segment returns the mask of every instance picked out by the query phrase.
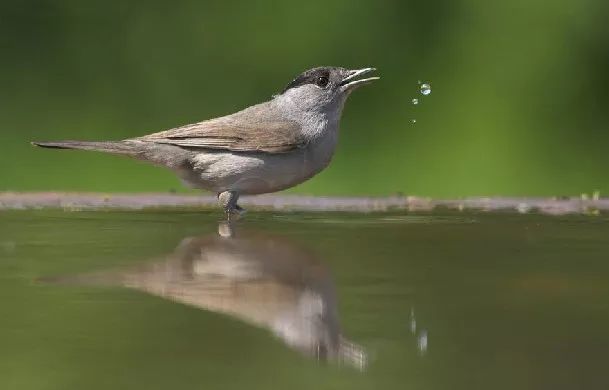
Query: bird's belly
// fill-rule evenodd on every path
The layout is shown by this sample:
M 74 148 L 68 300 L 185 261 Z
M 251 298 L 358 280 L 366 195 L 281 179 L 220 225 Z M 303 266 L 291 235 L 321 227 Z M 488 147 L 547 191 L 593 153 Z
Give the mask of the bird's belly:
M 194 159 L 193 169 L 181 175 L 190 185 L 217 193 L 229 190 L 237 191 L 242 194 L 258 194 L 279 191 L 300 184 L 325 168 L 329 163 L 331 156 L 319 153 L 314 149 L 303 149 L 292 152 L 281 154 L 238 154 L 222 152 L 200 153 Z

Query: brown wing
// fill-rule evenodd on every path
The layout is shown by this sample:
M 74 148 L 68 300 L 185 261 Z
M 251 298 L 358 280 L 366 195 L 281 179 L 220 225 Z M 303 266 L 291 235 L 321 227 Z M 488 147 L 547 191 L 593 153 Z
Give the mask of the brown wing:
M 241 121 L 224 118 L 213 119 L 145 136 L 137 139 L 142 140 L 191 148 L 213 149 L 246 152 L 285 153 L 305 145 L 306 141 L 300 132 L 300 125 L 293 121 L 262 120 L 258 119 L 251 124 L 245 124 Z

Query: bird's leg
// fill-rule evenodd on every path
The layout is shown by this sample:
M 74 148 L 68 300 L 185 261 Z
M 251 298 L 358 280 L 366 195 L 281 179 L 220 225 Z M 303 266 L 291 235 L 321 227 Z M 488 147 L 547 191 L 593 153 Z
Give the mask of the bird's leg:
M 235 204 L 235 208 L 236 210 L 239 214 L 240 215 L 244 215 L 247 211 L 247 210 L 240 206 L 241 205 Z
M 239 196 L 236 191 L 225 191 L 218 194 L 218 199 L 221 206 L 224 210 L 227 215 L 227 218 L 230 219 L 230 214 L 235 211 L 235 207 Z
M 238 192 L 234 191 L 225 191 L 218 194 L 218 199 L 220 204 L 223 208 L 227 216 L 227 220 L 231 221 L 230 220 L 232 214 L 242 215 L 245 211 L 245 209 L 241 208 L 237 203 L 239 196 Z

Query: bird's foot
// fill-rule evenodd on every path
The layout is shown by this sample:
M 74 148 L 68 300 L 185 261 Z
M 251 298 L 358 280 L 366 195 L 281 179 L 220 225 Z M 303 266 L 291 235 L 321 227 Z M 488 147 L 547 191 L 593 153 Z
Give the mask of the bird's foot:
M 227 219 L 228 222 L 232 221 L 236 219 L 237 220 L 243 217 L 247 212 L 247 210 L 238 205 L 235 205 L 235 207 L 229 210 L 225 208 L 225 212 Z
M 228 222 L 235 217 L 239 218 L 243 216 L 247 211 L 237 204 L 237 202 L 239 195 L 236 191 L 225 191 L 217 195 L 219 202 L 223 208 Z

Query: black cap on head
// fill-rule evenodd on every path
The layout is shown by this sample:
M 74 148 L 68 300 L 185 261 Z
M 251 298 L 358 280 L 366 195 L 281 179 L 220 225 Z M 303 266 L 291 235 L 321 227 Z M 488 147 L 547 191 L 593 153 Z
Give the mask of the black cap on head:
M 285 93 L 287 90 L 308 84 L 314 84 L 324 88 L 327 85 L 331 78 L 332 73 L 337 73 L 342 68 L 325 66 L 315 67 L 317 68 L 310 69 L 304 72 L 297 77 L 288 84 L 281 93 Z

